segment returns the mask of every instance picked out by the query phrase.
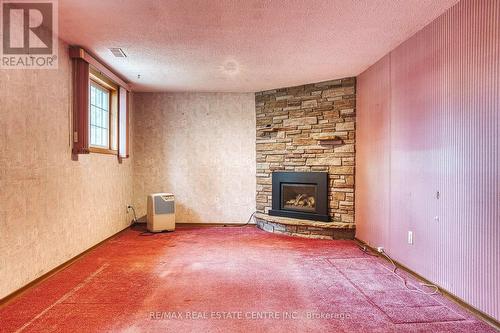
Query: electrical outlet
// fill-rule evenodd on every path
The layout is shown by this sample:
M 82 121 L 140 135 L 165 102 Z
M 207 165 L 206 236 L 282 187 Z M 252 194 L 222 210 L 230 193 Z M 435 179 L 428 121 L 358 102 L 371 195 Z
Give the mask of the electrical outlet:
M 384 247 L 379 246 L 378 248 L 377 246 L 377 252 L 382 253 L 384 252 Z
M 412 231 L 408 231 L 408 244 L 411 244 L 412 246 L 413 242 L 413 233 Z

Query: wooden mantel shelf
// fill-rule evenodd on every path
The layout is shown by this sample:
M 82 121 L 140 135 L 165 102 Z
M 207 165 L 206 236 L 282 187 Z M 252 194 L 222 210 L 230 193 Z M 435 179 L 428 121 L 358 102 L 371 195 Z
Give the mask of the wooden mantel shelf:
M 257 129 L 257 131 L 266 133 L 273 132 L 284 131 L 288 130 L 292 130 L 295 128 L 291 127 L 264 127 L 266 128 L 261 128 Z
M 341 138 L 337 136 L 323 136 L 318 138 L 318 141 L 341 141 Z
M 317 139 L 318 140 L 318 144 L 323 145 L 341 145 L 343 142 L 341 138 L 337 136 L 324 136 Z

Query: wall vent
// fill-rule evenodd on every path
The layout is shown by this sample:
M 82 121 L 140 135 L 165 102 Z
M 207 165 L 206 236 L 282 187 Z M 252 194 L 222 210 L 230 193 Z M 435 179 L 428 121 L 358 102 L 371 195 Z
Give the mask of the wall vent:
M 110 48 L 111 53 L 116 57 L 123 58 L 127 57 L 123 50 L 120 48 Z

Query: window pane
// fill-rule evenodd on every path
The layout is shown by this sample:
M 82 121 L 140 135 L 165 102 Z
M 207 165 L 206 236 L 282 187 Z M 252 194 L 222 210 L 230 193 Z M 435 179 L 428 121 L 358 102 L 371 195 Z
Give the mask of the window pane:
M 106 110 L 109 109 L 109 103 L 108 94 L 103 94 L 102 105 L 101 107 Z
M 96 145 L 102 146 L 101 141 L 101 129 L 96 127 L 95 129 L 96 135 Z
M 109 131 L 106 129 L 102 129 L 102 145 L 108 146 L 108 137 Z
M 94 125 L 98 127 L 102 126 L 101 125 L 101 110 L 96 108 L 95 111 L 95 118 L 93 124 Z
M 102 118 L 101 125 L 103 128 L 109 128 L 108 124 L 109 120 L 109 113 L 103 111 L 101 115 Z
M 91 106 L 91 114 L 90 121 L 91 125 L 96 123 L 96 110 L 94 106 Z
M 90 134 L 91 138 L 90 144 L 93 145 L 97 145 L 96 138 L 96 128 L 95 126 L 91 126 Z
M 110 91 L 94 83 L 91 83 L 90 90 L 90 140 L 91 145 L 109 148 L 109 111 Z
M 96 109 L 96 118 L 94 124 L 95 125 L 99 127 L 102 126 L 101 117 L 102 119 L 102 111 L 100 109 L 96 108 L 95 111 Z
M 101 106 L 102 94 L 100 90 L 96 89 L 96 101 L 95 105 L 100 107 Z

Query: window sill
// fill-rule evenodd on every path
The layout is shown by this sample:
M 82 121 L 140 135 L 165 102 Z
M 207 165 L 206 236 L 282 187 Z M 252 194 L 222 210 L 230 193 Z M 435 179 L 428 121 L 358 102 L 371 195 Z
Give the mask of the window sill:
M 90 154 L 91 153 L 96 153 L 105 154 L 114 155 L 118 155 L 118 151 L 116 150 L 112 150 L 104 148 L 96 147 L 89 147 Z

